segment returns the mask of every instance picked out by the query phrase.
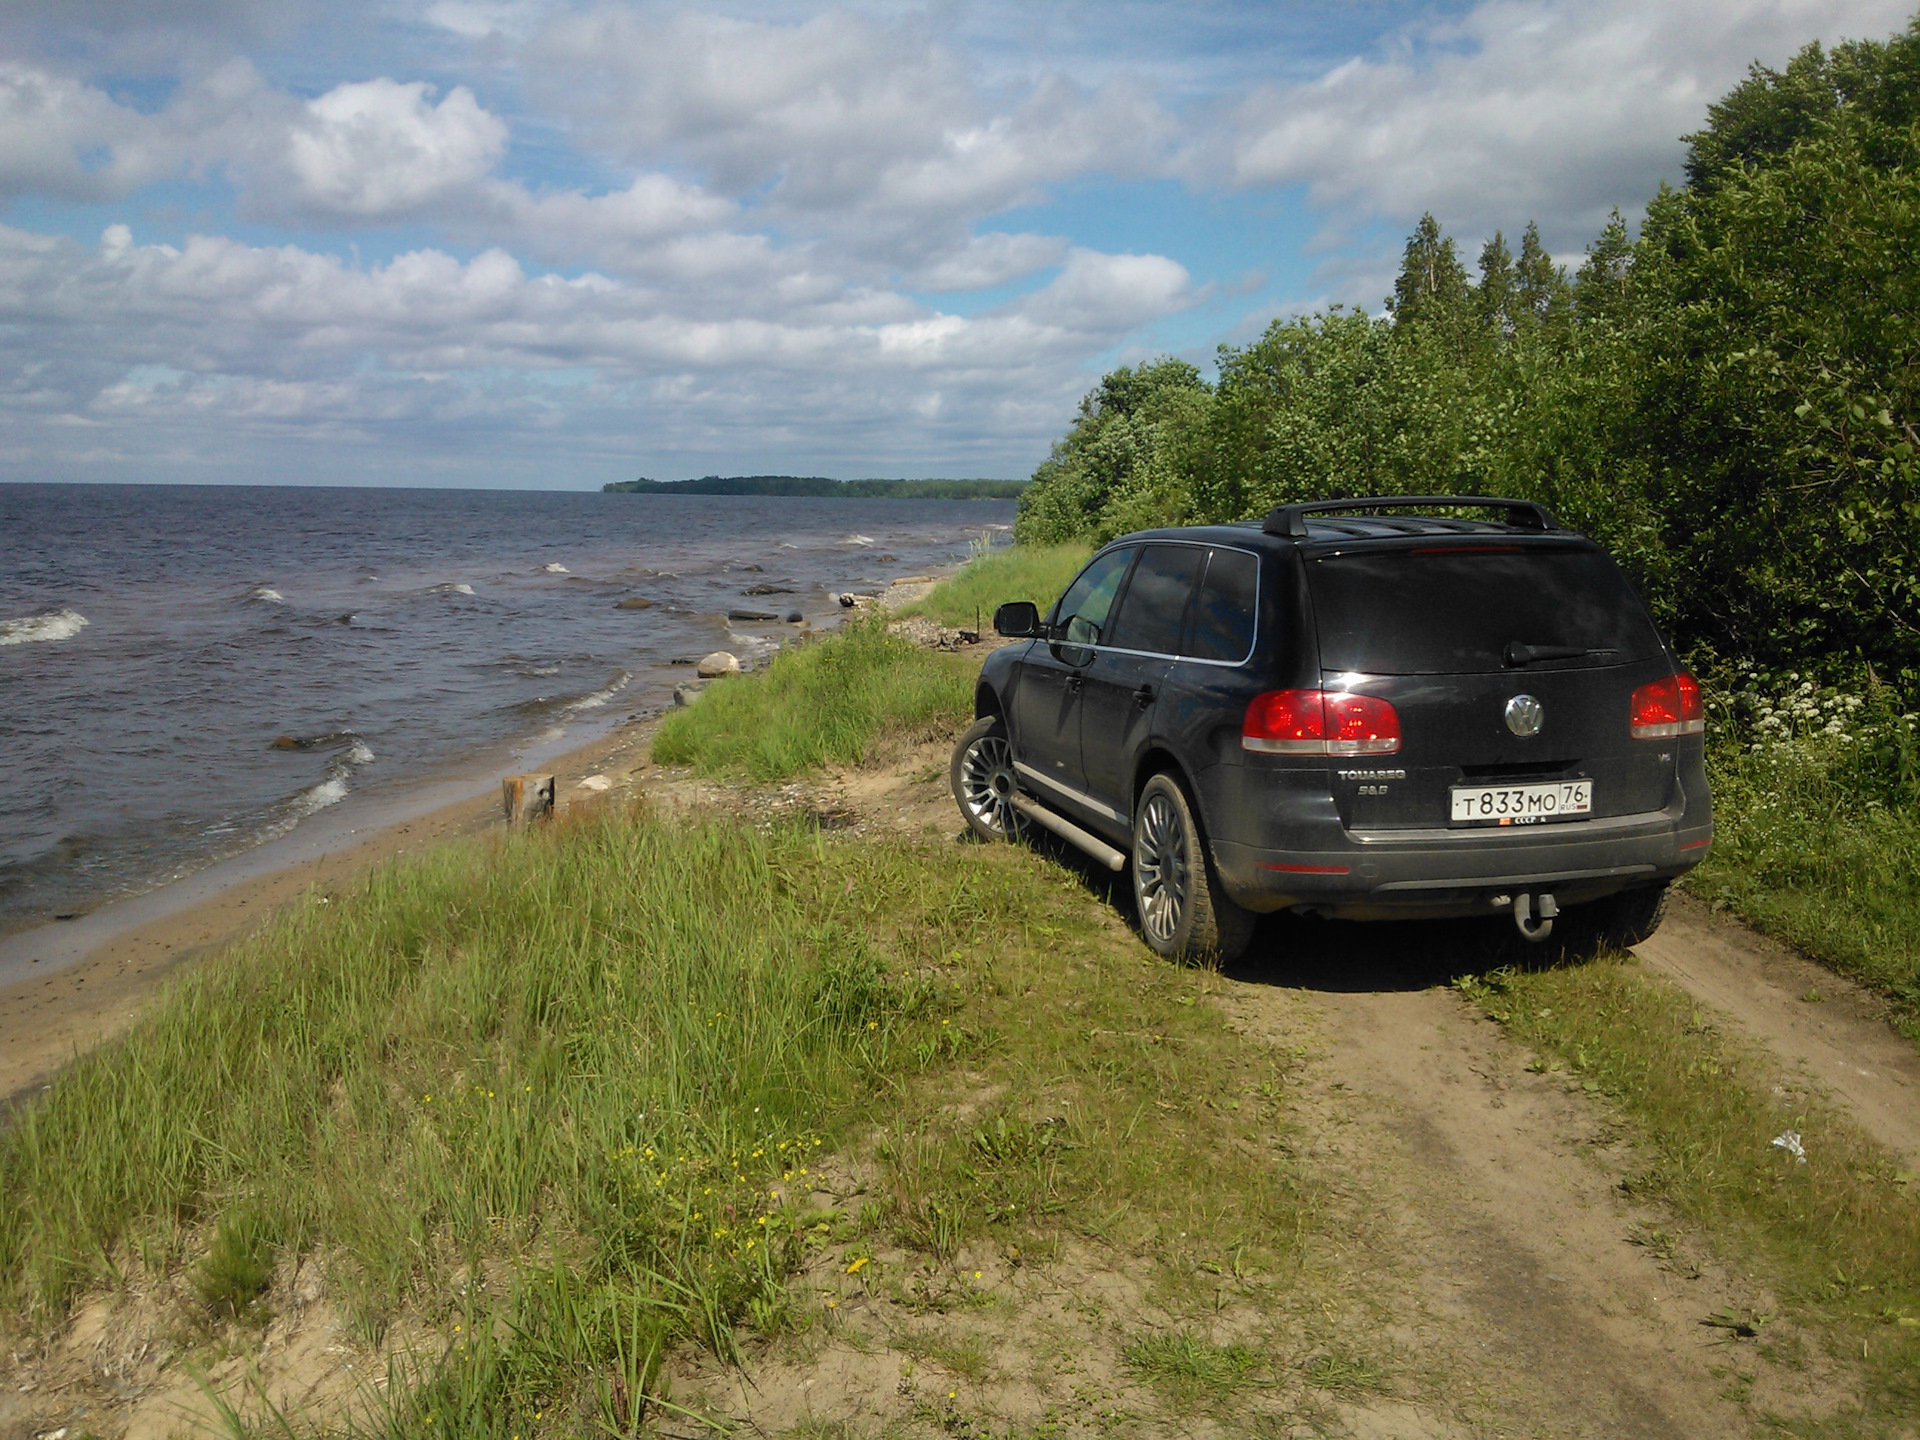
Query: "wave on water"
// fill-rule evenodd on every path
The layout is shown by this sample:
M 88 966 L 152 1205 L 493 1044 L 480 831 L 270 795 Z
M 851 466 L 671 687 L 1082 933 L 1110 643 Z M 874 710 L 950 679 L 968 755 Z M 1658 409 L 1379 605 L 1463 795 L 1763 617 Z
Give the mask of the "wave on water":
M 359 769 L 375 761 L 375 754 L 362 738 L 350 732 L 334 732 L 306 740 L 295 740 L 289 745 L 282 746 L 283 737 L 274 743 L 281 748 L 320 748 L 337 745 L 336 753 L 329 758 L 320 781 L 298 792 L 284 803 L 275 819 L 260 835 L 261 842 L 280 838 L 290 832 L 303 820 L 348 798 L 351 780 Z
M 844 537 L 841 543 L 862 547 L 872 547 L 877 543 L 873 538 L 860 533 L 855 533 Z
M 553 574 L 570 574 L 568 568 L 558 563 L 548 563 L 541 567 L 543 572 Z
M 249 591 L 246 598 L 252 601 L 279 605 L 286 603 L 283 595 L 273 588 L 264 585 L 255 587 Z
M 561 713 L 569 715 L 602 707 L 630 683 L 631 674 L 624 670 L 616 670 L 603 687 L 562 706 Z
M 455 594 L 472 597 L 475 593 L 471 585 L 463 582 L 448 582 L 431 587 L 432 593 L 441 594 Z
M 58 610 L 0 621 L 0 646 L 66 639 L 76 635 L 91 622 L 74 609 L 64 607 Z

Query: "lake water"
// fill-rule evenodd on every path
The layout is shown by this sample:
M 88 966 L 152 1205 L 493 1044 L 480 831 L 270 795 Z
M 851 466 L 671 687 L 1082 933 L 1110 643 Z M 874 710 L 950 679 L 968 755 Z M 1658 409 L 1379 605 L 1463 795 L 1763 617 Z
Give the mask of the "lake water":
M 1004 540 L 1013 502 L 883 501 L 364 489 L 0 485 L 0 883 L 0 932 L 99 906 L 285 834 L 319 812 L 374 803 L 484 750 L 534 740 L 580 740 L 662 704 L 691 671 L 675 663 L 724 647 L 755 663 L 795 629 L 783 617 L 796 609 L 816 625 L 838 622 L 838 590 L 876 590 L 892 578 L 960 561 L 983 531 Z M 728 610 L 775 612 L 775 621 L 728 620 Z

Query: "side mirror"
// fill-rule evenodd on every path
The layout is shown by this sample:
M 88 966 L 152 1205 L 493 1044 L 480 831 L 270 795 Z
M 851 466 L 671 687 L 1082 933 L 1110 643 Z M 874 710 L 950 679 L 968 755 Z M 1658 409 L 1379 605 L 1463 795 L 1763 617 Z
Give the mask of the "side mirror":
M 1008 638 L 1032 638 L 1041 635 L 1040 616 L 1036 605 L 1030 601 L 1008 602 L 996 608 L 993 622 L 995 633 Z

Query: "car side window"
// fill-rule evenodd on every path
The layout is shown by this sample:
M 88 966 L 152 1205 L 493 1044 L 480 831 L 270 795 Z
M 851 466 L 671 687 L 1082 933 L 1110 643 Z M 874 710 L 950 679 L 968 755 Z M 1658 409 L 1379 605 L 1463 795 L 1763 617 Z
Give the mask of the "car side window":
M 1054 627 L 1056 643 L 1074 648 L 1101 644 L 1115 595 L 1136 552 L 1132 546 L 1101 555 L 1078 576 L 1056 607 Z
M 1249 552 L 1214 548 L 1193 611 L 1193 617 L 1184 654 L 1193 658 L 1240 663 L 1247 659 L 1253 647 L 1259 559 Z
M 1119 607 L 1108 628 L 1110 645 L 1117 648 L 1171 656 L 1177 654 L 1189 604 L 1208 553 L 1203 546 L 1162 544 L 1145 546 Z

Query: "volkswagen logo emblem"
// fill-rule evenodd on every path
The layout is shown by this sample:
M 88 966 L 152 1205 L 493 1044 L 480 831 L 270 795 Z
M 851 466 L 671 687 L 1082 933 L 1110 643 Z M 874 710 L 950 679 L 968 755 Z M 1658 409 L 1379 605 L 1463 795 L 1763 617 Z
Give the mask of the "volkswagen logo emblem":
M 1530 737 L 1538 734 L 1542 726 L 1544 715 L 1542 704 L 1532 695 L 1521 694 L 1513 697 L 1506 704 L 1504 713 L 1505 723 L 1510 732 L 1519 737 Z

